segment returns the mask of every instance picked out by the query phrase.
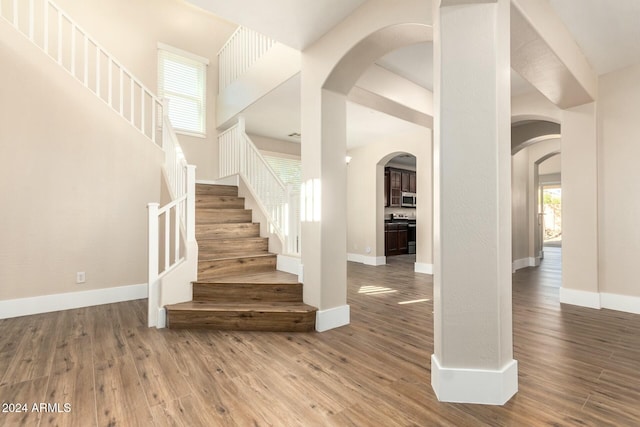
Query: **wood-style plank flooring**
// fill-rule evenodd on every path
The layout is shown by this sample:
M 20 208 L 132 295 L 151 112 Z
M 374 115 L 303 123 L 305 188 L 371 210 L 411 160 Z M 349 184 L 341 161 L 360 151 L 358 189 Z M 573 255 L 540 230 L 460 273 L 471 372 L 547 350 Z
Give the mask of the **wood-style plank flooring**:
M 0 425 L 155 426 L 509 426 L 640 426 L 640 316 L 607 310 L 596 310 L 560 305 L 557 300 L 560 283 L 560 250 L 548 249 L 542 267 L 522 269 L 514 275 L 514 355 L 519 364 L 519 392 L 504 407 L 438 403 L 430 385 L 430 356 L 433 351 L 432 284 L 430 276 L 413 274 L 413 256 L 392 257 L 388 266 L 373 267 L 350 263 L 348 269 L 352 324 L 326 333 L 277 333 L 158 330 L 145 328 L 146 301 L 142 300 L 5 320 L 0 321 L 0 403 L 28 405 L 27 413 L 0 413 Z M 33 404 L 50 403 L 49 411 L 33 412 Z M 70 404 L 70 412 L 65 413 L 64 403 Z

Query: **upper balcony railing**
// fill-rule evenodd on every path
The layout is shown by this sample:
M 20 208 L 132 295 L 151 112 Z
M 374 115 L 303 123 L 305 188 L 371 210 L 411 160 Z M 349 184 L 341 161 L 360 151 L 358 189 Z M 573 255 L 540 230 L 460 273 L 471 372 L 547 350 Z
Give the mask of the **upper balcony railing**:
M 54 2 L 50 0 L 0 0 L 0 15 L 48 55 L 70 74 L 133 126 L 155 143 L 159 145 L 161 128 L 159 120 L 162 115 L 162 102 L 139 80 Z
M 275 44 L 275 40 L 247 28 L 239 26 L 218 53 L 219 71 L 219 93 L 243 74 Z

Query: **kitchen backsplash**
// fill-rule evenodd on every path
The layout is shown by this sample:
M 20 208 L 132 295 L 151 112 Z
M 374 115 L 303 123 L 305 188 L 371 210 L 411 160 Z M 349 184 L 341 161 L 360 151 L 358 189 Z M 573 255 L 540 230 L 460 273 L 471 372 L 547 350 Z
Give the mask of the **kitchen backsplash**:
M 393 214 L 403 214 L 407 215 L 408 218 L 415 218 L 416 216 L 416 209 L 414 208 L 392 208 L 386 207 L 385 209 L 384 218 L 386 219 L 390 219 L 392 213 Z

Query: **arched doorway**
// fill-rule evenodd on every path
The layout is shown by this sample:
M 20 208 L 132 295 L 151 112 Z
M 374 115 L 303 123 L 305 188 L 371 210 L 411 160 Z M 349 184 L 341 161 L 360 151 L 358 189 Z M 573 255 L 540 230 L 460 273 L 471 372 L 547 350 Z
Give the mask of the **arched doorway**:
M 362 38 L 338 60 L 323 79 L 315 69 L 309 71 L 309 75 L 305 78 L 305 63 L 303 59 L 302 90 L 302 167 L 304 184 L 317 190 L 305 202 L 310 208 L 318 210 L 317 220 L 302 222 L 302 228 L 305 244 L 302 249 L 302 260 L 304 268 L 304 298 L 307 303 L 319 307 L 317 329 L 322 330 L 348 323 L 349 311 L 346 299 L 347 230 L 345 220 L 347 213 L 345 202 L 347 198 L 346 185 L 346 109 L 347 95 L 361 74 L 379 58 L 399 47 L 432 40 L 432 30 L 429 25 L 417 23 L 398 23 L 383 26 Z

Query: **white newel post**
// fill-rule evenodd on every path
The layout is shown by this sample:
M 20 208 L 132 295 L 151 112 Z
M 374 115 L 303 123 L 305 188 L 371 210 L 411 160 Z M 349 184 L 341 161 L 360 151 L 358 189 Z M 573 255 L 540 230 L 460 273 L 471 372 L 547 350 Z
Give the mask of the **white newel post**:
M 441 0 L 434 3 L 434 246 L 435 257 L 434 288 L 434 350 L 431 366 L 433 388 L 439 401 L 503 405 L 516 393 L 518 388 L 517 363 L 513 358 L 511 274 L 510 67 L 510 0 Z
M 159 235 L 158 230 L 159 224 L 158 217 L 159 203 L 149 203 L 148 206 L 148 292 L 148 327 L 157 326 L 158 316 L 158 311 L 160 303 L 160 297 L 158 280 L 159 256 Z
M 187 165 L 186 168 L 186 187 L 187 192 L 186 207 L 187 214 L 186 215 L 186 228 L 187 242 L 195 242 L 195 203 L 196 181 L 196 165 Z

